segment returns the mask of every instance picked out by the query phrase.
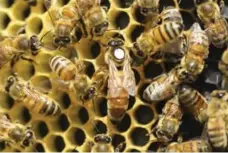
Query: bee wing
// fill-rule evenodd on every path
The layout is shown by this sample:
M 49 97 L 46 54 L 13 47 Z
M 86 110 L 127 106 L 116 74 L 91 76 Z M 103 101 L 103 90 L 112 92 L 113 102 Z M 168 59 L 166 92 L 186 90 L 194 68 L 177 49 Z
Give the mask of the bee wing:
M 114 89 L 118 88 L 120 83 L 120 79 L 118 75 L 117 76 L 118 70 L 114 63 L 110 58 L 109 60 L 109 73 L 108 88 L 110 89 Z
M 227 19 L 228 19 L 228 7 L 226 6 L 224 6 L 221 13 L 224 18 Z
M 23 90 L 27 96 L 28 94 L 32 99 L 37 100 L 41 99 L 40 93 L 39 95 L 37 92 L 37 91 L 31 88 L 29 89 L 28 87 L 24 87 Z
M 129 59 L 126 59 L 125 62 L 123 69 L 124 75 L 123 86 L 127 89 L 128 93 L 132 96 L 135 96 L 136 92 L 136 83 L 134 73 L 131 68 L 130 62 Z
M 12 124 L 5 114 L 4 113 L 0 113 L 0 128 L 2 128 L 6 129 L 12 126 Z
M 50 8 L 52 4 L 52 0 L 44 0 L 44 4 L 47 10 L 48 9 Z

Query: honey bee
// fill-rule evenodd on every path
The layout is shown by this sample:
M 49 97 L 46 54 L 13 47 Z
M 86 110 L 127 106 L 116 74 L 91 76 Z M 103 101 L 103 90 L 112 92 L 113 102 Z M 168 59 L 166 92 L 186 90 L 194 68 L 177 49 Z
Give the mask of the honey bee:
M 12 37 L 8 37 L 4 39 L 4 40 L 0 42 L 0 68 L 4 65 L 9 62 L 11 62 L 11 68 L 15 63 L 19 58 L 20 58 L 24 60 L 33 61 L 32 59 L 24 55 L 28 54 L 26 53 L 30 53 L 34 56 L 37 55 L 41 48 L 42 48 L 42 44 L 38 38 L 38 37 L 34 35 L 32 36 L 28 39 L 25 35 L 17 35 L 19 36 Z
M 25 1 L 31 6 L 36 6 L 37 2 L 37 0 L 23 0 Z
M 168 100 L 162 110 L 162 114 L 159 120 L 157 125 L 154 130 L 155 132 L 155 134 L 160 141 L 167 142 L 171 141 L 172 139 L 177 133 L 179 129 L 180 123 L 181 125 L 181 121 L 183 114 L 183 112 L 179 104 L 179 100 L 178 100 L 177 96 L 176 96 L 169 100 Z
M 125 57 L 127 50 L 126 52 L 127 48 L 124 45 L 124 41 L 122 39 L 118 38 L 113 38 L 115 39 L 111 39 L 108 43 L 106 51 L 105 58 L 106 63 L 108 63 L 108 60 L 111 59 L 114 61 L 117 66 L 122 66 L 124 62 Z
M 160 16 L 160 17 L 162 21 L 162 23 L 167 22 L 176 22 L 182 24 L 183 24 L 183 21 L 182 16 L 179 10 L 176 8 L 172 6 L 169 6 L 165 8 L 162 12 Z
M 108 97 L 107 95 L 108 103 L 108 116 L 111 121 L 117 122 L 121 120 L 124 116 L 128 106 L 129 102 L 129 95 L 135 96 L 136 92 L 136 84 L 135 80 L 134 73 L 131 68 L 130 63 L 130 58 L 128 54 L 126 54 L 126 57 L 123 66 L 123 70 L 119 72 L 113 60 L 111 59 L 108 60 L 109 68 L 108 90 Z
M 177 70 L 176 69 L 172 69 L 168 74 L 163 74 L 153 79 L 152 83 L 145 89 L 143 93 L 143 97 L 144 99 L 152 102 L 156 102 L 168 99 L 172 97 L 176 92 L 176 88 L 178 87 L 181 82 L 181 81 L 178 76 Z
M 111 143 L 112 142 L 112 138 L 109 136 L 105 134 L 98 134 L 94 137 L 94 141 L 89 144 L 91 148 L 91 152 L 95 153 L 96 152 L 119 152 L 119 150 L 123 148 L 123 143 L 120 143 L 114 150 L 114 148 Z
M 208 103 L 206 99 L 196 90 L 187 85 L 183 85 L 181 86 L 180 87 L 178 91 L 179 99 L 179 100 L 181 104 L 185 110 L 187 112 L 193 115 L 198 122 L 204 123 L 207 119 L 207 111 Z
M 69 81 L 74 80 L 77 74 L 82 72 L 84 68 L 82 61 L 76 59 L 74 60 L 75 64 L 68 59 L 62 56 L 57 55 L 50 58 L 49 63 L 49 65 L 53 72 L 58 75 L 61 80 L 65 81 Z
M 9 144 L 12 145 L 19 145 L 24 148 L 27 147 L 28 147 L 32 144 L 34 144 L 35 139 L 35 135 L 33 131 L 32 131 L 30 127 L 24 125 L 17 122 L 13 123 L 9 120 L 5 114 L 1 113 L 0 114 L 0 141 L 4 141 Z
M 83 17 L 83 20 L 85 27 L 87 33 L 90 38 L 102 36 L 108 29 L 109 24 L 108 20 L 107 9 L 106 7 L 101 7 L 100 4 L 99 5 L 95 5 L 88 11 L 87 11 Z
M 37 114 L 42 114 L 40 115 L 48 116 L 52 115 L 52 116 L 60 114 L 61 112 L 60 106 L 58 104 L 55 100 L 42 93 L 30 85 L 30 83 L 17 76 L 17 74 L 12 74 L 14 75 L 9 76 L 5 85 L 5 90 L 15 101 L 19 101 L 23 102 L 26 107 L 31 111 Z
M 79 37 L 78 39 L 77 36 L 73 34 L 73 31 L 76 30 L 80 31 L 83 29 L 81 29 L 79 24 L 80 18 L 81 18 L 73 4 L 66 5 L 59 9 L 59 8 L 49 6 L 51 5 L 49 1 L 46 0 L 45 3 L 46 8 L 48 9 L 48 13 L 50 17 L 52 23 L 54 27 L 53 36 L 53 44 L 59 47 L 67 47 L 71 42 L 75 41 L 79 41 Z
M 144 15 L 144 16 L 148 16 L 152 14 L 157 14 L 158 16 L 159 12 L 159 0 L 136 0 L 134 5 L 135 5 L 140 8 L 140 13 Z
M 209 0 L 195 0 L 195 4 L 197 7 L 197 12 L 198 16 L 203 23 L 207 33 L 209 37 L 212 42 L 216 47 L 221 48 L 228 43 L 228 26 L 227 22 L 221 13 L 220 6 L 218 5 L 217 1 Z M 224 2 L 225 1 L 221 0 L 219 4 L 224 3 Z M 221 8 L 222 10 L 223 8 L 223 7 Z
M 208 135 L 208 137 L 212 145 L 212 147 L 218 150 L 224 151 L 227 147 L 227 133 L 226 135 L 227 129 L 226 125 L 227 119 L 227 112 L 228 108 L 227 101 L 225 101 L 228 97 L 227 91 L 223 90 L 216 90 L 211 93 L 211 98 L 210 102 L 208 106 L 208 112 L 207 110 L 208 117 L 207 128 L 206 128 Z
M 210 152 L 212 151 L 210 146 L 208 142 L 204 140 L 200 139 L 194 139 L 196 140 L 191 140 L 180 143 L 178 143 L 174 142 L 168 145 L 165 151 L 166 152 Z
M 195 76 L 196 76 L 202 72 L 204 68 L 205 62 L 204 60 L 208 57 L 209 51 L 209 40 L 205 32 L 203 31 L 198 23 L 194 23 L 191 28 L 191 31 L 188 42 L 187 51 L 186 55 L 182 58 L 181 63 L 182 66 L 185 67 L 188 72 Z
M 137 39 L 133 46 L 132 51 L 134 55 L 135 56 L 139 58 L 145 58 L 145 56 L 150 56 L 158 52 L 160 48 L 171 43 L 181 36 L 184 28 L 183 24 L 176 22 L 166 22 L 162 24 L 143 32 Z

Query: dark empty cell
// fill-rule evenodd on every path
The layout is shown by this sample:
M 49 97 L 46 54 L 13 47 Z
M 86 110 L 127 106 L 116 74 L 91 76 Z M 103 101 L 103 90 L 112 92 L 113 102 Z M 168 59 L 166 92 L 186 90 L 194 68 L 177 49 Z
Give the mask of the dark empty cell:
M 144 30 L 144 27 L 142 26 L 137 26 L 132 30 L 131 35 L 131 41 L 133 42 L 137 41 L 136 40 L 141 34 Z
M 190 13 L 183 11 L 181 11 L 181 14 L 184 22 L 185 30 L 188 30 L 193 24 L 195 22 Z
M 84 124 L 89 120 L 89 115 L 87 109 L 85 107 L 81 107 L 78 113 L 79 117 L 79 119 L 83 125 Z
M 63 114 L 59 117 L 58 122 L 60 129 L 64 131 L 68 129 L 67 128 L 69 127 L 69 122 L 66 116 L 66 115 Z
M 10 109 L 12 108 L 14 104 L 14 100 L 9 96 L 7 96 L 7 101 L 6 99 L 7 103 L 7 108 Z
M 143 146 L 147 144 L 149 140 L 148 131 L 146 129 L 138 127 L 138 128 L 133 129 L 133 131 L 131 133 L 131 141 L 132 141 L 134 145 L 139 146 Z
M 109 10 L 110 6 L 110 2 L 107 0 L 101 0 L 101 6 L 104 6 L 108 8 Z
M 128 109 L 127 110 L 131 109 L 134 105 L 136 101 L 135 97 L 131 96 L 129 98 L 129 102 Z
M 5 29 L 7 27 L 11 20 L 7 14 L 4 14 L 3 19 L 2 17 L 3 21 L 3 27 L 1 28 Z
M 167 73 L 174 68 L 177 64 L 173 62 L 166 62 L 164 63 L 165 69 L 165 73 Z
M 28 7 L 24 9 L 23 12 L 23 19 L 25 19 L 29 16 L 31 11 L 30 8 L 31 7 Z
M 71 102 L 69 95 L 66 93 L 64 93 L 62 97 L 62 104 L 64 105 L 61 105 L 65 108 L 63 109 L 66 109 L 70 106 Z
M 13 4 L 15 0 L 7 0 L 7 7 L 11 7 Z
M 179 7 L 185 9 L 189 9 L 195 7 L 194 4 L 194 0 L 186 0 L 188 1 L 184 0 L 179 0 L 180 2 Z
M 56 151 L 61 152 L 65 147 L 65 143 L 62 137 L 61 136 L 57 136 L 54 141 L 55 145 Z
M 127 27 L 129 23 L 129 17 L 127 13 L 125 12 L 119 12 L 116 17 L 115 20 L 116 28 L 118 28 L 123 29 Z
M 135 0 L 116 0 L 119 6 L 119 7 L 123 8 L 127 8 L 131 6 L 134 1 Z
M 159 3 L 160 4 L 159 7 L 159 12 L 160 12 L 165 8 L 163 7 L 171 6 L 175 6 L 174 0 L 160 0 Z M 183 1 L 184 1 L 185 0 L 183 0 Z M 162 5 L 161 6 L 161 4 L 162 4 Z
M 88 62 L 84 62 L 86 66 L 85 71 L 85 72 L 87 75 L 87 76 L 91 78 L 95 71 L 95 69 L 92 63 Z
M 107 99 L 103 98 L 102 98 L 99 103 L 99 112 L 102 117 L 106 116 L 107 114 Z
M 141 152 L 139 150 L 135 149 L 130 149 L 129 152 Z
M 135 20 L 141 23 L 144 23 L 145 21 L 145 16 L 140 13 L 140 8 L 136 8 L 134 12 L 134 14 Z
M 78 27 L 74 32 L 75 38 L 74 42 L 77 42 L 82 38 L 83 34 L 80 28 L 79 30 Z
M 81 146 L 84 142 L 86 137 L 84 131 L 80 129 L 76 129 L 76 131 L 74 133 L 74 139 L 75 143 L 77 146 Z
M 149 106 L 141 105 L 136 109 L 135 113 L 135 117 L 137 121 L 141 124 L 146 124 L 150 123 L 153 119 L 154 115 L 152 110 Z
M 107 128 L 105 124 L 101 121 L 95 121 L 96 123 L 94 127 L 94 131 L 96 134 L 105 133 L 107 132 Z
M 144 69 L 145 77 L 146 78 L 154 78 L 158 76 L 162 73 L 163 73 L 163 71 L 161 65 L 157 63 L 151 62 L 147 64 Z
M 70 0 L 60 0 L 60 5 L 63 6 L 67 4 L 67 2 L 68 4 Z
M 37 76 L 33 78 L 32 81 L 34 83 L 32 83 L 36 88 L 42 92 L 46 93 L 47 92 L 52 88 L 51 83 L 48 77 L 44 76 Z
M 165 103 L 165 101 L 162 101 L 158 103 L 157 102 L 156 107 L 157 113 L 161 114 L 162 112 L 162 108 L 164 107 Z
M 93 60 L 94 59 L 98 56 L 99 56 L 101 48 L 99 44 L 97 43 L 93 43 L 90 49 Z
M 45 137 L 48 133 L 49 131 L 47 126 L 45 122 L 41 121 L 38 125 L 38 129 L 39 133 L 38 133 L 41 138 Z
M 158 150 L 159 146 L 161 143 L 159 142 L 153 142 L 153 144 L 152 142 L 148 148 L 148 152 L 156 152 Z
M 120 132 L 124 132 L 128 130 L 130 128 L 131 124 L 131 119 L 128 114 L 125 114 L 124 118 L 116 125 L 117 130 Z
M 0 142 L 0 151 L 4 150 L 6 146 L 5 147 L 5 142 L 3 141 L 4 142 Z
M 22 115 L 21 113 L 23 121 L 26 122 L 26 123 L 30 121 L 31 117 L 30 112 L 25 106 L 23 109 L 22 107 L 22 113 L 21 111 Z
M 37 150 L 33 152 L 45 152 L 45 150 L 42 144 L 41 143 L 37 143 L 35 146 L 35 150 Z
M 113 134 L 112 140 L 112 144 L 114 147 L 115 149 L 120 143 L 125 142 L 125 139 L 122 135 L 116 134 L 114 136 Z
M 140 81 L 140 76 L 138 72 L 136 71 L 138 70 L 132 69 L 133 70 L 136 82 L 136 84 L 137 86 Z
M 140 94 L 140 99 L 144 100 L 143 98 L 143 94 L 144 90 L 148 87 L 149 83 L 147 83 L 142 85 L 141 85 L 139 89 L 138 90 L 139 96 Z M 147 101 L 145 101 L 145 102 L 146 102 Z

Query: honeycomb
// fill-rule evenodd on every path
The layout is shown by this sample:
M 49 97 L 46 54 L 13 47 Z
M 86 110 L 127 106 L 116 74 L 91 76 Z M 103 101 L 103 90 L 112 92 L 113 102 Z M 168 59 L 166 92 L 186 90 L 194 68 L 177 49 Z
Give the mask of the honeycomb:
M 44 48 L 41 51 L 34 59 L 37 64 L 31 63 L 20 59 L 14 66 L 14 70 L 21 77 L 28 81 L 30 80 L 35 87 L 43 88 L 49 92 L 49 96 L 58 101 L 63 111 L 61 115 L 49 118 L 35 115 L 30 113 L 28 109 L 24 107 L 22 103 L 14 101 L 6 93 L 0 93 L 0 110 L 8 115 L 12 121 L 17 120 L 26 125 L 31 125 L 36 134 L 37 141 L 34 147 L 24 149 L 20 148 L 12 148 L 1 142 L 0 149 L 5 152 L 12 151 L 27 151 L 50 152 L 75 152 L 88 151 L 88 142 L 93 140 L 93 137 L 98 133 L 105 133 L 111 136 L 113 140 L 111 144 L 115 147 L 122 142 L 127 142 L 123 150 L 125 152 L 155 151 L 160 145 L 153 136 L 148 136 L 158 120 L 158 115 L 165 103 L 151 104 L 144 102 L 142 98 L 142 93 L 146 86 L 150 83 L 151 79 L 163 73 L 161 65 L 149 60 L 146 61 L 144 66 L 138 67 L 132 67 L 136 77 L 138 93 L 135 97 L 130 97 L 128 110 L 122 121 L 116 125 L 111 123 L 107 117 L 107 101 L 106 97 L 100 97 L 95 100 L 95 105 L 96 111 L 94 111 L 92 101 L 87 102 L 83 105 L 81 102 L 74 99 L 74 95 L 57 90 L 51 81 L 55 76 L 51 71 L 48 62 L 49 58 L 54 55 L 62 55 L 68 58 L 77 57 L 86 62 L 86 74 L 90 79 L 94 73 L 100 67 L 105 65 L 104 58 L 105 48 L 95 41 L 91 41 L 84 38 L 78 43 L 74 43 L 69 48 L 58 51 L 50 51 Z M 0 28 L 2 36 L 16 35 L 18 29 L 25 25 L 25 31 L 28 36 L 35 34 L 41 37 L 48 31 L 54 29 L 46 9 L 45 9 L 43 0 L 37 0 L 37 6 L 29 6 L 24 0 L 0 0 Z M 120 34 L 122 34 L 127 45 L 135 41 L 144 29 L 143 25 L 145 18 L 142 16 L 137 8 L 131 6 L 134 0 L 102 0 L 101 5 L 109 7 L 108 12 L 110 27 L 115 29 L 119 29 Z M 197 20 L 194 7 L 193 0 L 183 0 L 179 2 L 176 0 L 160 0 L 160 11 L 167 6 L 174 6 L 180 10 L 183 17 L 186 30 Z M 202 126 L 189 116 L 185 115 L 183 123 L 179 130 L 188 138 L 192 138 L 200 135 L 202 130 Z M 209 92 L 217 88 L 215 85 L 204 83 L 205 75 L 209 71 L 218 71 L 217 64 L 208 62 L 206 69 L 193 86 L 201 92 Z M 217 49 L 211 46 L 209 59 L 219 60 L 222 53 L 223 49 Z M 9 74 L 10 74 L 9 67 L 5 66 L 0 71 L 0 82 L 2 85 Z M 69 3 L 71 0 L 54 0 L 53 5 L 61 7 Z M 171 63 L 165 63 L 168 72 L 174 65 Z M 52 40 L 48 36 L 43 39 Z

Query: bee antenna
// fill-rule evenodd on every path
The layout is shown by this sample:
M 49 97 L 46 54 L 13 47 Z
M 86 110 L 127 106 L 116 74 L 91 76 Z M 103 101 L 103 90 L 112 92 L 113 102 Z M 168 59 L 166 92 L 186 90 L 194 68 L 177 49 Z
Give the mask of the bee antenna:
M 48 31 L 41 37 L 40 42 L 42 42 L 43 38 L 52 31 L 50 30 Z
M 91 121 L 95 128 L 98 133 L 101 133 L 97 127 L 93 120 Z
M 47 10 L 49 16 L 54 27 L 55 23 L 54 25 L 54 20 L 49 11 L 50 6 L 51 4 L 49 3 L 52 3 L 48 0 L 44 0 L 44 5 Z

